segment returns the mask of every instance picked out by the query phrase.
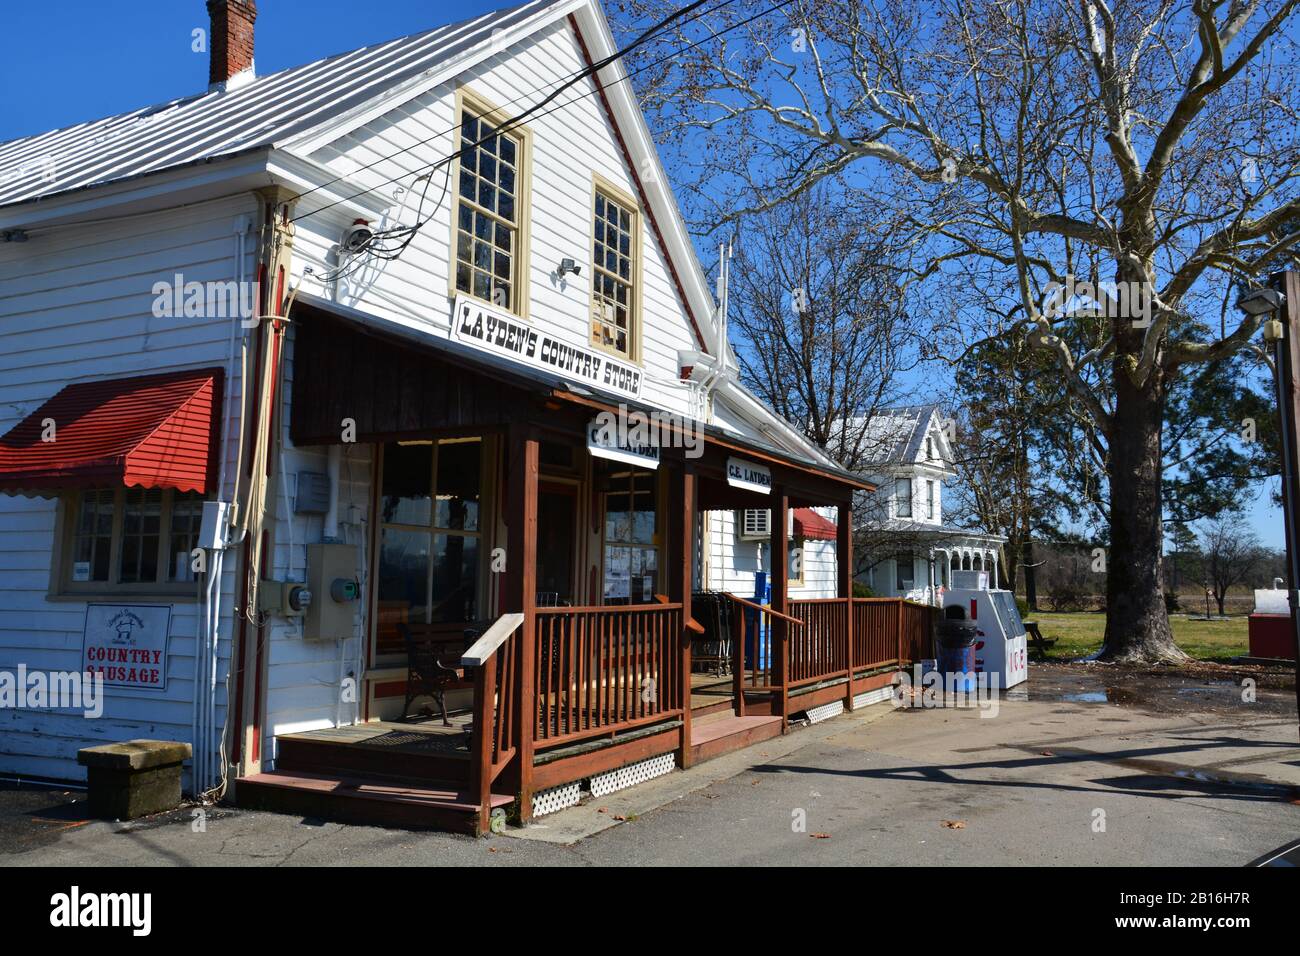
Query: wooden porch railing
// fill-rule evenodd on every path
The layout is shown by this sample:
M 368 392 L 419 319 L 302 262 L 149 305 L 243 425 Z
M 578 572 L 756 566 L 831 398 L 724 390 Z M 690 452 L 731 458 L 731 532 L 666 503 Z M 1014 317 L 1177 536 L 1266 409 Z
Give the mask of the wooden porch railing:
M 857 667 L 875 668 L 895 663 L 899 661 L 899 634 L 904 601 L 897 598 L 855 598 L 853 602 L 854 624 L 854 651 L 853 658 Z
M 789 612 L 804 623 L 804 628 L 793 629 L 789 635 L 789 654 L 788 683 L 792 688 L 830 678 L 847 676 L 849 665 L 847 616 L 849 612 L 849 599 L 845 598 L 792 600 L 788 602 Z
M 791 692 L 825 681 L 846 680 L 846 696 L 852 696 L 852 677 L 931 656 L 931 635 L 937 608 L 898 598 L 854 598 L 801 599 L 788 601 L 789 615 L 729 593 L 725 594 L 737 606 L 732 625 L 734 690 L 738 714 L 745 714 L 745 691 L 769 691 L 784 711 Z M 767 660 L 755 659 L 755 648 L 761 646 L 750 633 L 756 625 L 770 637 Z M 852 613 L 852 646 L 850 650 L 848 620 Z M 784 666 L 773 668 L 773 662 L 783 662 Z M 773 675 L 785 674 L 783 682 Z
M 480 799 L 482 829 L 490 825 L 491 786 L 517 755 L 527 759 L 534 747 L 554 748 L 685 717 L 690 695 L 684 671 L 685 631 L 699 626 L 683 619 L 683 604 L 663 601 L 650 605 L 534 608 L 532 634 L 524 634 L 525 614 L 503 614 L 462 657 L 462 665 L 475 671 L 471 784 Z M 791 691 L 825 680 L 845 678 L 845 697 L 852 697 L 854 676 L 931 656 L 930 637 L 937 609 L 901 599 L 821 599 L 789 601 L 789 614 L 727 593 L 737 612 L 732 617 L 734 695 L 738 714 L 745 715 L 745 692 L 770 693 L 774 712 L 787 716 Z M 521 683 L 525 649 L 533 654 L 531 688 Z M 852 614 L 853 648 L 849 647 L 848 615 Z M 770 641 L 763 656 L 762 634 Z
M 534 741 L 543 746 L 576 742 L 670 719 L 682 715 L 686 689 L 682 685 L 683 621 L 681 604 L 664 602 L 650 605 L 536 608 Z
M 492 785 L 518 752 L 517 727 L 514 710 L 518 701 L 517 686 L 523 648 L 521 629 L 525 616 L 519 612 L 500 616 L 461 657 L 461 665 L 474 671 L 473 727 L 470 782 L 480 806 L 479 832 L 485 832 L 490 825 Z

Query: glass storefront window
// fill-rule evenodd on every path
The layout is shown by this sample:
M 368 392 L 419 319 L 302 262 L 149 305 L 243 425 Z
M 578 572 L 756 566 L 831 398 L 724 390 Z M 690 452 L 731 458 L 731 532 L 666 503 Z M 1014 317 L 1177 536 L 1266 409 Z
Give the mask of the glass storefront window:
M 656 501 L 655 472 L 624 469 L 620 471 L 610 471 L 605 476 L 604 581 L 602 594 L 604 604 L 633 604 L 652 603 L 658 584 L 658 546 L 660 542 Z
M 380 553 L 377 571 L 378 605 L 378 653 L 396 653 L 405 650 L 397 625 L 405 623 L 449 623 L 474 620 L 480 614 L 478 589 L 480 562 L 480 490 L 483 444 L 479 438 L 415 443 L 390 443 L 384 447 L 381 484 L 382 516 Z

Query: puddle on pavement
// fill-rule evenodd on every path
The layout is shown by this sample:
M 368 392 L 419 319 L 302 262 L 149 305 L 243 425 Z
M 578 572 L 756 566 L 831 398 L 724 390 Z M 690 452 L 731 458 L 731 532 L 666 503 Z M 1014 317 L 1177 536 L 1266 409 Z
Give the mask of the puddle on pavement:
M 1173 669 L 1165 673 L 1101 664 L 1031 664 L 1027 690 L 1029 699 L 1041 702 L 1128 707 L 1159 713 L 1207 712 L 1240 714 L 1245 707 L 1250 707 L 1256 716 L 1284 717 L 1295 715 L 1295 696 L 1290 689 L 1254 687 L 1254 701 L 1243 700 L 1243 685 L 1240 679 L 1214 679 Z

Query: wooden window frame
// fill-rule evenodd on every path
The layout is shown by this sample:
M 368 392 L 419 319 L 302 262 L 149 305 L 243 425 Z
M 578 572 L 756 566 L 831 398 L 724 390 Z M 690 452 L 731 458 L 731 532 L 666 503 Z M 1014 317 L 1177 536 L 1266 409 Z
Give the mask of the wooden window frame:
M 643 312 L 642 304 L 644 279 L 643 260 L 643 210 L 635 197 L 604 177 L 596 173 L 592 178 L 590 199 L 588 209 L 588 227 L 587 266 L 591 271 L 587 319 L 588 337 L 591 346 L 634 365 L 643 366 Z M 631 293 L 629 299 L 628 351 L 624 353 L 600 341 L 593 328 L 596 299 L 595 282 L 598 269 L 595 262 L 595 207 L 597 196 L 602 195 L 605 199 L 627 209 L 631 215 L 630 231 L 632 243 Z
M 936 484 L 934 479 L 926 479 L 926 510 L 927 520 L 935 520 L 937 504 Z
M 620 494 L 625 492 L 601 489 L 598 493 L 600 521 L 599 538 L 598 594 L 590 596 L 594 605 L 615 607 L 632 606 L 629 593 L 628 605 L 606 605 L 605 589 L 606 551 L 609 546 L 653 550 L 656 554 L 655 585 L 654 594 L 662 593 L 665 569 L 664 560 L 666 529 L 664 524 L 667 520 L 664 509 L 666 494 L 661 470 L 650 470 L 627 464 L 614 474 L 637 472 L 647 473 L 653 476 L 653 489 L 652 494 L 655 510 L 655 527 L 650 544 L 615 541 L 610 540 L 608 534 L 608 508 L 606 499 L 609 494 Z
M 487 435 L 463 435 L 398 442 L 426 447 L 430 457 L 430 519 L 427 525 L 384 521 L 383 516 L 383 469 L 385 465 L 387 442 L 376 445 L 379 454 L 375 474 L 375 510 L 373 563 L 374 573 L 373 607 L 378 610 L 379 586 L 378 562 L 382 548 L 383 532 L 388 529 L 428 535 L 429 543 L 429 566 L 426 572 L 426 600 L 422 621 L 411 622 L 429 624 L 433 605 L 434 541 L 438 535 L 472 538 L 478 541 L 478 566 L 475 570 L 475 591 L 476 611 L 480 617 L 486 617 L 490 598 L 486 568 L 490 557 L 490 530 L 485 526 L 489 518 L 487 495 L 492 492 L 486 474 L 491 465 Z M 480 469 L 478 525 L 474 531 L 437 526 L 438 470 L 441 445 L 473 441 L 479 444 L 479 465 Z M 378 613 L 372 615 L 371 641 L 377 643 Z M 376 643 L 372 656 L 397 660 L 401 655 L 396 652 L 378 655 Z
M 101 598 L 178 601 L 197 600 L 201 577 L 193 581 L 171 582 L 164 579 L 151 582 L 119 582 L 125 506 L 128 494 L 144 490 L 161 490 L 158 556 L 159 573 L 165 577 L 168 573 L 174 502 L 177 492 L 172 489 L 144 489 L 122 486 L 110 489 L 94 488 L 68 490 L 59 495 L 54 548 L 51 564 L 51 574 L 47 597 L 52 600 L 81 600 Z M 109 557 L 109 581 L 72 581 L 76 531 L 83 498 L 86 492 L 113 490 L 114 508 Z
M 806 587 L 806 571 L 807 563 L 806 540 L 801 537 L 791 539 L 787 552 L 787 563 L 788 585 L 792 587 Z M 795 577 L 792 567 L 793 563 L 793 555 L 797 549 L 800 556 L 798 577 Z
M 531 204 L 532 182 L 532 134 L 528 125 L 512 125 L 507 133 L 519 140 L 516 168 L 516 236 L 512 285 L 515 292 L 513 306 L 506 311 L 525 321 L 529 318 Z M 452 300 L 461 295 L 502 308 L 490 299 L 484 299 L 467 290 L 459 290 L 456 280 L 458 224 L 462 198 L 460 194 L 460 166 L 461 134 L 464 112 L 467 108 L 480 119 L 499 127 L 509 121 L 511 114 L 463 85 L 455 92 L 453 146 L 455 154 L 450 174 L 452 195 L 448 255 L 448 296 Z M 471 203 L 471 208 L 483 212 L 476 203 Z
M 915 510 L 915 490 L 912 478 L 908 477 L 900 477 L 895 479 L 895 516 L 899 518 L 913 518 Z M 900 488 L 905 482 L 907 489 L 906 500 L 900 493 Z M 901 506 L 905 499 L 907 503 L 907 512 L 904 514 Z

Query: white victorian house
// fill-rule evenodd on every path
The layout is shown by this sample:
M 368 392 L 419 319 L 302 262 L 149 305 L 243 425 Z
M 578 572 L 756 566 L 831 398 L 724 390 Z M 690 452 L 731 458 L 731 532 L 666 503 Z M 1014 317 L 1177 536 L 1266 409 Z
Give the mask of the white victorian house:
M 998 569 L 1000 550 L 1006 538 L 944 524 L 943 513 L 943 484 L 958 476 L 949 434 L 938 404 L 885 409 L 866 425 L 865 444 L 870 450 L 864 476 L 879 489 L 875 493 L 861 496 L 855 520 L 859 538 L 868 542 L 858 566 L 858 580 L 868 585 L 877 596 L 901 596 L 935 604 L 944 589 L 950 586 L 952 570 L 987 570 L 991 587 L 999 587 Z

